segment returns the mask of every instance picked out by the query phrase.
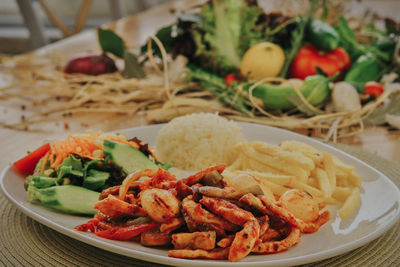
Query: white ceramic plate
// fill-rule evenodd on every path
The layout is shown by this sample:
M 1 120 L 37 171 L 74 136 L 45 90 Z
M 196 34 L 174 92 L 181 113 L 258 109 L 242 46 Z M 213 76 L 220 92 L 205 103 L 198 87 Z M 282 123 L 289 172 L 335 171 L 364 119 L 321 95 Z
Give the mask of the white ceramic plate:
M 295 265 L 314 262 L 341 254 L 357 248 L 377 238 L 390 228 L 399 219 L 400 211 L 399 207 L 400 199 L 400 193 L 398 188 L 385 176 L 380 172 L 356 158 L 334 148 L 307 137 L 284 130 L 255 124 L 239 123 L 245 136 L 249 140 L 259 140 L 277 144 L 284 140 L 296 140 L 305 142 L 319 149 L 333 154 L 345 162 L 356 167 L 356 171 L 363 179 L 361 199 L 362 204 L 358 211 L 352 217 L 342 221 L 336 214 L 332 214 L 331 221 L 324 225 L 318 232 L 313 234 L 303 235 L 300 243 L 285 252 L 271 255 L 250 255 L 236 263 L 231 263 L 227 261 L 190 260 L 171 258 L 167 257 L 167 250 L 156 248 L 148 248 L 134 242 L 113 241 L 100 238 L 92 234 L 73 231 L 74 227 L 87 221 L 88 217 L 68 215 L 55 212 L 39 205 L 29 203 L 23 185 L 24 179 L 9 168 L 3 170 L 0 180 L 1 188 L 9 200 L 28 216 L 41 223 L 68 236 L 100 248 L 131 257 L 148 261 L 178 266 L 202 266 L 206 265 L 213 266 L 272 266 Z M 129 137 L 137 137 L 154 145 L 158 131 L 162 125 L 153 125 L 118 131 Z

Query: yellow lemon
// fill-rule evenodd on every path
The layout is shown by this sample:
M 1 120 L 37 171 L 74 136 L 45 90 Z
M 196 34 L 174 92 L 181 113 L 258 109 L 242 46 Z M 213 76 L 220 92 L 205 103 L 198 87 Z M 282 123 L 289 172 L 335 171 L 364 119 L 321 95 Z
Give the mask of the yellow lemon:
M 243 56 L 241 62 L 240 68 L 241 74 L 251 80 L 260 80 L 267 77 L 274 77 L 278 76 L 282 68 L 285 61 L 285 55 L 281 47 L 273 43 L 269 42 L 264 42 L 256 45 L 247 50 Z

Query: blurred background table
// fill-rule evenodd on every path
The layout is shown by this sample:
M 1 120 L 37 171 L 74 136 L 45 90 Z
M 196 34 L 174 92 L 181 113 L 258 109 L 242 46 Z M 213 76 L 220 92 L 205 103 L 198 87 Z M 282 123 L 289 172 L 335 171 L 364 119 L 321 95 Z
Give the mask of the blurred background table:
M 0 152 L 0 168 L 4 168 L 8 164 L 22 156 L 28 150 L 33 150 L 46 141 L 64 137 L 69 133 L 77 133 L 88 129 L 109 131 L 127 128 L 147 124 L 144 116 L 138 115 L 133 116 L 121 115 L 113 115 L 101 116 L 88 114 L 64 119 L 58 122 L 41 132 L 25 131 L 20 131 L 0 126 L 0 138 L 2 145 Z M 121 19 L 106 26 L 124 37 L 129 49 L 137 49 L 151 35 L 159 28 L 173 22 L 180 11 L 185 10 L 202 1 L 190 0 L 192 1 L 172 1 Z M 371 153 L 376 154 L 393 162 L 400 163 L 400 131 L 390 131 L 385 127 L 372 127 L 365 129 L 363 133 L 354 137 L 338 140 L 338 142 L 363 149 Z M 95 29 L 90 29 L 57 42 L 44 46 L 35 52 L 44 53 L 54 51 L 60 51 L 67 58 L 77 53 L 88 51 L 99 51 Z M 0 113 L 19 120 L 25 112 L 17 102 L 0 103 Z M 389 14 L 391 5 L 384 5 L 395 1 L 378 1 L 368 1 L 369 4 L 374 3 L 378 9 L 386 6 Z

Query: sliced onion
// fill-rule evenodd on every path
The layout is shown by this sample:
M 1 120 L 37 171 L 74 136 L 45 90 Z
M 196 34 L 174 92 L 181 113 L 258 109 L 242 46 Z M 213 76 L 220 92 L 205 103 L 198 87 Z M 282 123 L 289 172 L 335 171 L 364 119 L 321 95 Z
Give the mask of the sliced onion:
M 135 172 L 128 175 L 123 181 L 119 189 L 119 199 L 121 200 L 125 200 L 125 196 L 131 184 L 138 180 L 139 179 L 144 176 L 148 176 L 151 177 L 155 175 L 157 171 L 158 170 L 146 169 L 144 170 Z

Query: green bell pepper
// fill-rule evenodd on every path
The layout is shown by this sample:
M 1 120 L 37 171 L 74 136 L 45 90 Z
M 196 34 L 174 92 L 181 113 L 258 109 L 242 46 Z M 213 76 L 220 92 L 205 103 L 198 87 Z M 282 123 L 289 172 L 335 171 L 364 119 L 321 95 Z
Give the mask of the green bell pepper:
M 306 39 L 310 41 L 314 45 L 320 49 L 328 51 L 332 51 L 338 47 L 340 42 L 340 37 L 336 30 L 328 24 L 320 20 L 312 19 L 308 24 L 306 28 Z
M 344 81 L 351 83 L 355 85 L 359 92 L 362 92 L 363 84 L 369 81 L 376 81 L 380 78 L 381 72 L 381 68 L 378 61 L 374 55 L 370 54 L 366 54 L 359 57 L 354 63 L 350 69 L 345 76 Z

